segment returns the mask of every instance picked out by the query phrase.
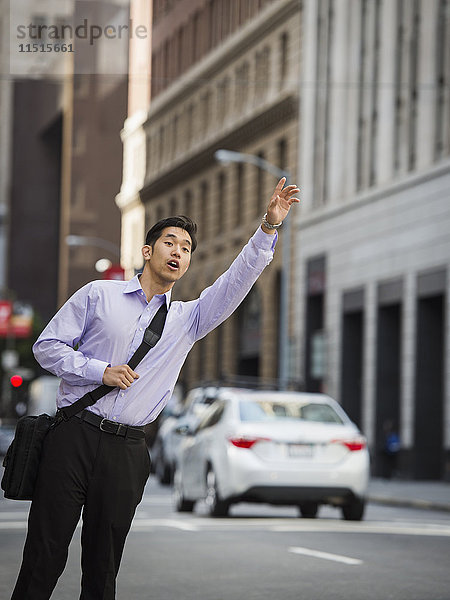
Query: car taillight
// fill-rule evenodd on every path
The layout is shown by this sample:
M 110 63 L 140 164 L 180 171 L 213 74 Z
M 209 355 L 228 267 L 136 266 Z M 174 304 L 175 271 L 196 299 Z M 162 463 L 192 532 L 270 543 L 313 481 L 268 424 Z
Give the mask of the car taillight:
M 235 447 L 249 449 L 253 447 L 257 443 L 263 441 L 270 441 L 270 439 L 261 437 L 253 438 L 240 437 L 238 438 L 229 438 L 230 443 L 234 445 Z
M 366 446 L 366 442 L 364 438 L 350 439 L 352 440 L 344 439 L 335 439 L 330 443 L 335 443 L 343 445 L 349 450 L 353 452 L 354 451 L 358 451 L 363 450 Z

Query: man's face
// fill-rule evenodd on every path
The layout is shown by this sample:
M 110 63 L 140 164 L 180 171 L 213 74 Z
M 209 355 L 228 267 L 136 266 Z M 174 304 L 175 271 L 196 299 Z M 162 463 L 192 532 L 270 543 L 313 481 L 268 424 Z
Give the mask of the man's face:
M 146 266 L 150 271 L 153 279 L 163 285 L 173 284 L 182 277 L 189 267 L 191 256 L 192 241 L 190 236 L 184 229 L 176 227 L 166 227 L 162 232 L 159 238 L 155 243 L 153 248 L 150 246 L 144 246 L 143 253 L 146 260 Z

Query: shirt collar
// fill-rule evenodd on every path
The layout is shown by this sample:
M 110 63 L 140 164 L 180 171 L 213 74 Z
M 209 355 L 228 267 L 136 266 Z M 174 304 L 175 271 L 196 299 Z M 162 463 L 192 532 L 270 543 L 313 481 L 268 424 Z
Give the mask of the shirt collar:
M 124 293 L 143 292 L 139 279 L 140 274 L 136 274 L 131 280 L 129 280 L 123 292 Z M 171 295 L 172 289 L 163 294 L 156 294 L 155 297 L 164 297 L 166 302 L 167 308 L 169 309 L 171 299 Z M 145 293 L 144 296 L 145 298 Z

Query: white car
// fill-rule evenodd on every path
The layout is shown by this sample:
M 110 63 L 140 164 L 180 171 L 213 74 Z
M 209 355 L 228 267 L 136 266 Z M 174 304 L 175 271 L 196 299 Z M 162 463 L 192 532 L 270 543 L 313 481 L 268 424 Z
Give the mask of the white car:
M 192 511 L 197 500 L 205 500 L 211 516 L 226 516 L 231 504 L 244 501 L 298 506 L 302 516 L 312 518 L 317 515 L 319 505 L 326 504 L 341 507 L 344 519 L 362 520 L 369 477 L 369 455 L 365 438 L 347 416 L 339 404 L 325 394 L 248 390 L 222 387 L 217 393 L 217 399 L 205 413 L 199 425 L 193 430 L 187 426 L 176 429 L 183 440 L 179 450 L 174 478 L 174 494 L 176 509 L 180 511 Z
M 178 449 L 182 440 L 176 432 L 176 428 L 183 427 L 195 428 L 198 424 L 205 411 L 216 400 L 216 387 L 207 387 L 203 388 L 196 388 L 190 391 L 184 401 L 182 410 L 177 410 L 167 419 L 162 424 L 158 432 L 151 451 L 152 461 L 152 467 L 158 479 L 161 484 L 171 484 L 173 477 L 174 467 L 176 460 Z

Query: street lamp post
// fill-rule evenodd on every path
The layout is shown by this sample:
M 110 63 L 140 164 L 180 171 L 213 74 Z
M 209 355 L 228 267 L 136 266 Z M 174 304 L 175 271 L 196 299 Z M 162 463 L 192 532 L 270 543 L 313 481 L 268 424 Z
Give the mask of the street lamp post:
M 120 259 L 120 247 L 112 242 L 96 237 L 76 235 L 67 235 L 65 239 L 67 246 L 93 246 L 101 248 L 113 254 Z
M 282 245 L 283 260 L 281 274 L 280 307 L 279 352 L 279 385 L 280 389 L 287 389 L 289 380 L 289 366 L 290 362 L 289 345 L 289 329 L 288 325 L 289 317 L 289 288 L 291 265 L 291 257 L 290 259 L 291 245 L 290 239 L 291 233 L 291 228 L 290 224 L 291 220 L 288 215 L 283 224 Z M 217 161 L 225 165 L 233 162 L 251 164 L 270 173 L 279 179 L 285 177 L 288 182 L 290 177 L 289 172 L 274 165 L 259 156 L 222 149 L 218 149 L 214 155 Z

